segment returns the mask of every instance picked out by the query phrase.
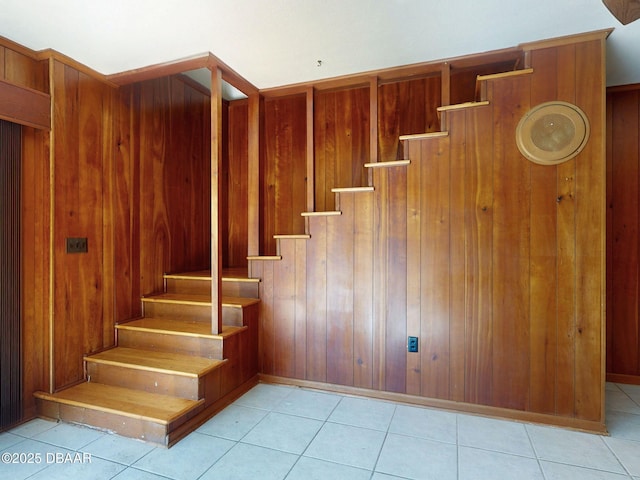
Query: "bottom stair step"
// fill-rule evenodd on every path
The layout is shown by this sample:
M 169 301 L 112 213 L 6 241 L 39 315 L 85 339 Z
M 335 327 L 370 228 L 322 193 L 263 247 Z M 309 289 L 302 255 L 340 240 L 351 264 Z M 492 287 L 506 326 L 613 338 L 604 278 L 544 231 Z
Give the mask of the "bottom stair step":
M 204 400 L 191 400 L 92 382 L 85 382 L 53 394 L 42 392 L 35 392 L 39 413 L 46 417 L 104 429 L 129 437 L 136 438 L 165 446 L 169 445 L 171 432 L 204 409 Z

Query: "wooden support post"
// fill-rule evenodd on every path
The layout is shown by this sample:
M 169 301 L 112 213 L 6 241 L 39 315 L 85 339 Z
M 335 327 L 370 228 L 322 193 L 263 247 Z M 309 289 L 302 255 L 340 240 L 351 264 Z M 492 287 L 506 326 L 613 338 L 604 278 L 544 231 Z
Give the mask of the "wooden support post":
M 369 159 L 369 163 L 374 163 L 378 161 L 378 77 L 376 76 L 371 77 L 369 83 L 370 87 L 370 136 Z M 368 171 L 368 185 L 373 187 L 373 174 L 371 168 Z
M 211 283 L 212 323 L 211 328 L 212 334 L 219 334 L 222 330 L 221 284 L 222 256 L 222 243 L 219 238 L 222 231 L 220 206 L 220 200 L 222 189 L 222 181 L 221 177 L 222 167 L 222 129 L 223 125 L 222 118 L 222 71 L 214 65 L 211 69 Z
M 259 247 L 260 243 L 260 233 L 259 229 L 260 215 L 260 197 L 259 193 L 260 177 L 260 137 L 261 127 L 262 103 L 259 93 L 256 92 L 249 95 L 248 104 L 248 185 L 247 193 L 248 197 L 248 220 L 247 232 L 248 238 L 248 256 L 256 256 L 260 255 Z

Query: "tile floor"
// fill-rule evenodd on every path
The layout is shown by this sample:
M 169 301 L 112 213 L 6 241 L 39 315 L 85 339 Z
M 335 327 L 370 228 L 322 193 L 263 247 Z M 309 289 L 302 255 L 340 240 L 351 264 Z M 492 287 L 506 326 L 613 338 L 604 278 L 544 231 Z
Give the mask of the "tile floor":
M 607 437 L 556 428 L 499 420 L 289 387 L 260 384 L 169 450 L 87 428 L 39 420 L 34 420 L 0 435 L 0 451 L 4 454 L 0 469 L 0 479 L 15 480 L 21 479 L 210 480 L 214 479 L 363 480 L 419 479 L 456 480 L 502 479 L 589 480 L 640 480 L 640 386 L 607 384 L 607 421 L 611 436 Z M 7 453 L 10 458 L 33 460 L 23 464 L 4 463 Z

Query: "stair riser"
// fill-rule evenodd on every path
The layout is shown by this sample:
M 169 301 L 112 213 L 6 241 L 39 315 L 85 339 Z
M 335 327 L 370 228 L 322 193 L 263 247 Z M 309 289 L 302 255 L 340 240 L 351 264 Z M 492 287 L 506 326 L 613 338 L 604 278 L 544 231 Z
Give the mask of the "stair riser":
M 146 317 L 167 318 L 187 320 L 207 322 L 211 323 L 212 313 L 211 305 L 195 305 L 155 302 L 143 302 L 144 314 Z
M 129 368 L 120 366 L 97 363 L 87 361 L 87 373 L 90 381 L 104 384 L 145 391 L 151 393 L 174 396 L 191 400 L 198 400 L 204 397 L 204 378 L 189 377 L 157 372 Z
M 223 340 L 220 338 L 206 338 L 166 334 L 148 331 L 141 331 L 122 329 L 118 329 L 118 345 L 124 347 L 165 352 L 169 352 L 185 354 L 219 360 L 223 359 Z
M 228 280 L 224 280 L 221 286 L 223 296 L 251 298 L 259 298 L 259 282 L 243 282 Z
M 144 313 L 146 317 L 179 319 L 211 323 L 211 307 L 207 306 L 154 302 L 144 302 Z M 243 326 L 242 312 L 242 308 L 223 306 L 222 307 L 222 321 L 223 325 L 238 326 Z
M 207 295 L 211 295 L 211 282 L 202 280 L 166 278 L 166 293 L 192 294 Z M 250 298 L 259 298 L 259 282 L 236 281 L 231 279 L 224 279 L 221 283 L 222 295 L 226 296 Z

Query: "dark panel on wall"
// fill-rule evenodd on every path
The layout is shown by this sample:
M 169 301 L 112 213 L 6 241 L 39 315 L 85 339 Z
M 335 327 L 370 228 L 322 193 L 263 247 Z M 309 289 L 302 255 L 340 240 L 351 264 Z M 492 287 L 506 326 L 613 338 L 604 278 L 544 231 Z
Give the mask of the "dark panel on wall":
M 608 177 L 611 187 L 608 191 L 608 212 L 609 226 L 607 247 L 610 261 L 609 276 L 610 280 L 607 293 L 609 309 L 608 322 L 608 343 L 607 357 L 609 374 L 628 375 L 640 379 L 640 321 L 638 311 L 639 293 L 638 289 L 639 279 L 638 263 L 640 243 L 639 231 L 640 199 L 640 87 L 632 89 L 608 92 L 609 141 L 608 156 Z
M 20 125 L 0 120 L 0 257 L 2 268 L 0 272 L 0 430 L 18 422 L 22 419 L 23 401 L 22 331 L 21 262 L 21 196 L 21 156 L 22 152 L 21 141 L 22 134 Z

